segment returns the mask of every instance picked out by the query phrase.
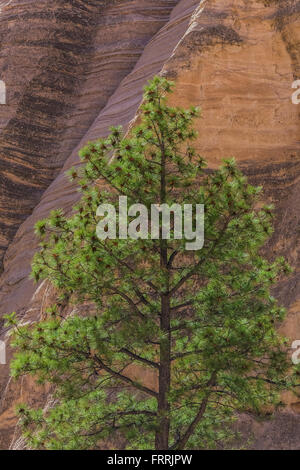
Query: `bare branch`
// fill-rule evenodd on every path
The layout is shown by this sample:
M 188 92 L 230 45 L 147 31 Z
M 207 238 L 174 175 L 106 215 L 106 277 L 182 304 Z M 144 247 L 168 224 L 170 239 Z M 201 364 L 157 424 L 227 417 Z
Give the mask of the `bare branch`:
M 133 359 L 137 361 L 141 362 L 149 366 L 159 369 L 159 364 L 157 363 L 137 355 L 126 348 L 122 348 L 120 351 L 127 355 Z
M 134 381 L 128 377 L 116 371 L 115 371 L 105 364 L 104 363 L 98 356 L 93 356 L 97 362 L 101 367 L 104 370 L 113 376 L 128 384 L 137 389 L 156 398 L 158 398 L 158 393 L 153 390 Z

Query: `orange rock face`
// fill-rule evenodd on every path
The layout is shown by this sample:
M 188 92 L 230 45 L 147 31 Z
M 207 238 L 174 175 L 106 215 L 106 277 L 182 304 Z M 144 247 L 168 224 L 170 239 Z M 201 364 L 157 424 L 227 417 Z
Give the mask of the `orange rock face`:
M 36 247 L 33 231 L 34 223 L 48 214 L 49 210 L 59 207 L 69 210 L 78 197 L 76 190 L 65 178 L 65 170 L 78 163 L 77 151 L 85 142 L 107 134 L 110 125 L 122 124 L 126 128 L 135 117 L 141 100 L 143 86 L 153 75 L 160 73 L 176 80 L 176 91 L 172 99 L 178 105 L 200 104 L 203 114 L 196 145 L 211 167 L 216 167 L 224 157 L 235 156 L 251 181 L 264 187 L 266 200 L 274 202 L 277 208 L 275 233 L 267 248 L 268 256 L 285 255 L 295 268 L 293 275 L 277 289 L 276 294 L 290 311 L 282 331 L 292 340 L 300 339 L 299 267 L 298 262 L 300 205 L 299 188 L 300 166 L 300 106 L 292 103 L 292 82 L 300 78 L 300 3 L 295 0 L 210 0 L 150 1 L 146 0 L 82 1 L 51 2 L 51 7 L 45 7 L 45 1 L 14 1 L 1 12 L 1 42 L 0 69 L 8 88 L 8 107 L 1 107 L 0 164 L 0 245 L 4 255 L 3 271 L 0 281 L 0 315 L 16 310 L 24 322 L 39 319 L 51 299 L 51 287 L 46 283 L 36 288 L 28 278 L 31 259 Z M 252 447 L 258 449 L 295 449 L 300 447 L 300 399 L 287 395 L 288 409 L 270 422 L 259 424 L 245 416 L 240 423 L 245 434 L 256 432 Z M 22 386 L 9 382 L 8 367 L 0 366 L 0 428 L 2 448 L 21 448 L 22 442 L 16 439 L 14 409 L 15 403 L 30 395 L 32 401 L 46 402 L 46 391 L 37 391 L 34 384 L 27 382 Z M 0 339 L 6 339 L 4 329 Z

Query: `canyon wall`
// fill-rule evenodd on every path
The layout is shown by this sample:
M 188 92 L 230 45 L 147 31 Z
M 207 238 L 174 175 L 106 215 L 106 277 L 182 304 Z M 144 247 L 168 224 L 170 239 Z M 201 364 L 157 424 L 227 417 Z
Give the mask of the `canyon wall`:
M 44 192 L 59 173 L 64 163 L 125 76 L 132 70 L 147 43 L 167 20 L 177 0 L 135 0 L 131 1 L 117 0 L 33 0 L 14 0 L 1 12 L 0 31 L 0 75 L 7 88 L 7 106 L 2 106 L 0 116 L 0 261 L 21 223 L 29 216 Z
M 21 321 L 34 321 L 41 317 L 53 298 L 52 288 L 46 282 L 36 287 L 29 278 L 30 264 L 36 245 L 33 229 L 34 223 L 48 214 L 51 209 L 61 207 L 68 212 L 78 197 L 77 189 L 65 178 L 65 171 L 78 163 L 77 150 L 86 142 L 107 134 L 110 126 L 122 124 L 126 129 L 135 118 L 142 96 L 143 85 L 158 72 L 176 81 L 176 91 L 172 99 L 179 106 L 200 105 L 203 112 L 196 146 L 212 168 L 216 167 L 224 157 L 234 156 L 253 183 L 264 186 L 265 199 L 276 204 L 277 212 L 275 233 L 267 248 L 268 256 L 285 255 L 295 268 L 293 274 L 276 289 L 276 295 L 290 311 L 282 330 L 291 340 L 300 339 L 299 265 L 298 260 L 300 205 L 299 187 L 300 167 L 300 105 L 291 104 L 292 82 L 300 77 L 300 2 L 293 0 L 178 0 L 52 1 L 13 0 L 0 14 L 1 41 L 0 69 L 8 90 L 8 105 L 0 107 L 0 243 L 3 256 L 3 270 L 0 280 L 0 316 L 15 310 Z M 246 435 L 255 434 L 252 449 L 294 449 L 300 447 L 300 399 L 287 394 L 288 408 L 266 423 L 257 423 L 253 417 L 241 417 L 241 428 Z M 0 448 L 21 448 L 23 444 L 18 438 L 14 408 L 19 400 L 28 400 L 32 403 L 47 403 L 48 390 L 39 390 L 31 380 L 14 383 L 9 379 L 8 366 L 0 366 Z M 8 341 L 7 331 L 2 327 L 0 339 Z

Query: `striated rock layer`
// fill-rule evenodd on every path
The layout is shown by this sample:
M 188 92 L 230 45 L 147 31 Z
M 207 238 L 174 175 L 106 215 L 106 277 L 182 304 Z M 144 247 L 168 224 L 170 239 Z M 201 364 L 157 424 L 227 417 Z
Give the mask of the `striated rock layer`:
M 132 70 L 147 43 L 166 21 L 177 0 L 155 0 L 150 2 L 145 0 L 54 0 L 14 0 L 1 12 L 0 33 L 0 75 L 7 88 L 7 106 L 1 106 L 0 114 L 0 263 L 7 247 L 21 223 L 29 216 L 42 194 L 60 171 L 65 161 L 124 77 Z
M 53 295 L 51 287 L 45 282 L 37 289 L 28 278 L 31 258 L 36 248 L 33 231 L 34 222 L 47 215 L 52 208 L 62 207 L 68 211 L 79 196 L 76 189 L 65 177 L 64 172 L 78 162 L 77 151 L 87 141 L 106 135 L 111 125 L 122 124 L 126 128 L 135 117 L 142 97 L 142 89 L 147 80 L 159 72 L 175 80 L 177 85 L 173 101 L 180 105 L 200 104 L 204 112 L 196 145 L 212 167 L 216 167 L 223 157 L 234 156 L 254 183 L 263 185 L 266 199 L 275 203 L 277 208 L 276 232 L 267 249 L 269 256 L 284 254 L 295 268 L 293 275 L 277 289 L 276 295 L 290 310 L 283 331 L 292 340 L 300 339 L 298 247 L 299 243 L 300 107 L 291 103 L 292 82 L 300 76 L 300 2 L 293 0 L 236 0 L 124 1 L 74 1 L 51 2 L 51 7 L 41 8 L 46 2 L 14 1 L 2 12 L 4 23 L 11 21 L 10 34 L 3 39 L 1 51 L 6 49 L 6 61 L 13 61 L 7 72 L 11 74 L 11 82 L 19 62 L 26 59 L 25 47 L 36 47 L 23 73 L 29 78 L 18 77 L 20 93 L 6 109 L 0 122 L 3 130 L 0 139 L 1 177 L 0 210 L 3 251 L 11 240 L 4 259 L 4 269 L 0 282 L 0 315 L 16 309 L 22 321 L 34 321 L 42 316 Z M 263 425 L 259 425 L 250 417 L 244 417 L 240 425 L 247 436 L 255 433 L 253 449 L 295 449 L 300 447 L 300 402 L 296 397 L 287 395 L 288 410 Z M 15 433 L 14 405 L 17 401 L 30 399 L 31 403 L 46 403 L 47 390 L 39 391 L 29 380 L 16 385 L 8 379 L 8 367 L 0 366 L 0 390 L 1 396 L 0 423 L 1 447 L 22 448 L 22 443 Z M 26 15 L 36 25 L 26 28 L 24 19 Z M 87 36 L 77 35 L 84 20 L 88 26 L 82 29 Z M 16 55 L 11 54 L 12 44 L 16 49 Z M 12 241 L 13 233 L 19 225 L 18 231 Z M 26 31 L 20 32 L 18 22 Z M 52 100 L 59 102 L 59 106 L 52 104 Z

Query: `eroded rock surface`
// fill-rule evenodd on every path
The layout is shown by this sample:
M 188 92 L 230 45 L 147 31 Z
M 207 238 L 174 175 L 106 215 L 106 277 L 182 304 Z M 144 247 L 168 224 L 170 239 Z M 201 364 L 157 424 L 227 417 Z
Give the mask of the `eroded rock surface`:
M 0 12 L 0 75 L 7 88 L 7 106 L 0 107 L 0 261 L 20 225 L 31 213 L 45 190 L 59 173 L 65 161 L 122 80 L 134 67 L 148 41 L 165 24 L 177 0 L 155 0 L 150 2 L 145 0 L 44 0 L 14 0 Z
M 263 185 L 266 200 L 274 202 L 277 208 L 276 231 L 267 248 L 268 256 L 285 255 L 295 268 L 293 275 L 278 287 L 276 294 L 289 309 L 289 314 L 282 331 L 292 340 L 300 338 L 298 249 L 299 245 L 300 107 L 291 103 L 292 82 L 300 76 L 300 2 L 293 0 L 206 0 L 183 0 L 171 2 L 138 1 L 132 15 L 137 14 L 138 4 L 142 18 L 149 17 L 149 40 L 138 38 L 138 26 L 131 38 L 131 46 L 127 46 L 125 13 L 135 2 L 117 1 L 104 9 L 98 20 L 108 24 L 107 32 L 116 27 L 113 37 L 118 43 L 111 43 L 103 30 L 95 25 L 89 41 L 93 52 L 79 59 L 84 70 L 76 89 L 77 95 L 70 92 L 70 109 L 59 116 L 59 130 L 55 126 L 49 130 L 50 139 L 60 131 L 62 137 L 59 149 L 53 147 L 44 161 L 57 163 L 56 168 L 42 164 L 30 172 L 36 185 L 42 184 L 30 201 L 32 213 L 20 226 L 5 255 L 3 272 L 0 282 L 0 314 L 16 310 L 23 321 L 33 321 L 40 317 L 51 298 L 51 288 L 45 283 L 37 289 L 28 278 L 31 258 L 36 248 L 33 232 L 34 221 L 45 217 L 52 208 L 62 207 L 69 211 L 78 196 L 77 189 L 66 180 L 64 172 L 78 162 L 77 151 L 85 142 L 107 134 L 110 125 L 121 124 L 126 128 L 135 117 L 142 97 L 142 88 L 148 79 L 159 72 L 175 80 L 177 85 L 173 101 L 179 105 L 199 104 L 203 111 L 203 118 L 199 125 L 200 134 L 196 144 L 213 169 L 224 157 L 235 156 L 253 183 Z M 241 422 L 246 435 L 254 431 L 256 438 L 251 447 L 265 449 L 299 449 L 300 400 L 290 395 L 286 397 L 288 409 L 263 425 L 248 417 Z M 7 368 L 2 368 L 0 384 L 2 388 L 0 426 L 2 430 L 2 447 L 20 447 L 20 441 L 16 440 L 14 408 L 16 402 L 25 397 L 44 403 L 45 395 L 31 383 L 22 386 L 9 382 Z M 1 206 L 16 215 L 14 229 L 21 221 L 17 210 L 12 211 L 13 204 L 28 204 L 21 189 L 15 203 L 8 192 Z M 23 175 L 17 153 L 9 158 L 11 179 L 17 186 L 18 174 L 29 184 L 30 178 Z M 34 3 L 33 14 L 43 2 L 14 1 L 4 14 L 11 15 Z M 97 2 L 70 2 L 64 3 L 91 10 Z M 34 167 L 34 148 L 26 154 L 28 168 Z M 19 153 L 7 134 L 2 144 Z M 130 49 L 136 59 L 122 54 L 123 49 Z M 31 74 L 37 76 L 38 65 L 33 62 Z M 4 132 L 11 119 L 2 120 Z M 112 67 L 119 67 L 119 82 Z M 10 219 L 4 210 L 3 217 L 4 225 Z M 109 70 L 102 82 L 102 73 L 106 74 L 106 56 Z M 134 17 L 128 13 L 129 28 Z M 17 111 L 9 109 L 14 120 Z M 28 34 L 29 41 L 37 36 Z M 42 142 L 44 133 L 38 135 Z M 6 247 L 8 236 L 2 244 Z M 57 24 L 57 32 L 63 27 Z M 56 95 L 51 91 L 47 97 Z

